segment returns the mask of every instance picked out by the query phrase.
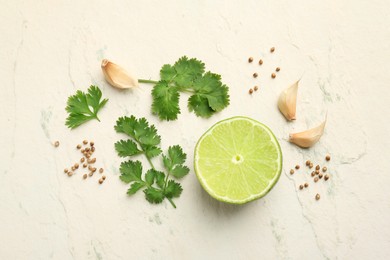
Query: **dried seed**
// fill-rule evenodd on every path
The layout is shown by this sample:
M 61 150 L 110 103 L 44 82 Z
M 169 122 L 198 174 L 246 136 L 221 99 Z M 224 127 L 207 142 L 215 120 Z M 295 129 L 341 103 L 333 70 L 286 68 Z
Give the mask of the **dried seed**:
M 74 166 L 72 166 L 71 169 L 73 171 L 75 171 L 76 167 Z
M 315 197 L 316 200 L 319 200 L 320 199 L 320 195 L 317 193 Z
M 311 173 L 312 178 L 313 177 L 315 176 L 315 172 L 313 170 Z
M 323 176 L 323 174 L 321 172 L 319 175 L 320 180 Z
M 92 170 L 92 172 L 96 172 L 96 168 L 92 168 L 91 172 Z
M 74 164 L 75 169 L 78 169 L 79 168 L 79 164 L 77 163 Z
M 301 186 L 300 184 L 299 189 L 302 190 L 304 186 L 302 184 Z
M 82 146 L 79 144 L 75 147 L 78 149 L 81 149 Z
M 256 78 L 258 77 L 258 73 L 253 73 L 253 77 Z
M 272 54 L 275 50 L 275 47 L 271 47 L 270 51 Z
M 90 150 L 90 148 L 88 146 L 86 149 L 85 147 L 85 152 L 89 152 Z
M 321 172 L 319 170 L 315 170 L 315 174 L 317 175 Z
M 91 171 L 93 168 L 90 164 L 88 167 L 88 171 L 89 169 Z
M 81 153 L 84 153 L 85 151 L 85 149 L 81 149 Z
M 310 185 L 307 183 L 305 183 L 304 186 L 306 188 Z
M 83 156 L 80 160 L 81 163 L 84 163 L 85 162 L 85 158 Z
M 64 173 L 68 173 L 69 170 L 66 168 L 64 169 Z
M 59 141 L 55 141 L 54 144 L 55 147 L 59 147 L 60 143 Z
M 87 140 L 83 140 L 83 144 L 85 145 L 89 142 Z
M 292 168 L 290 171 L 291 176 L 293 173 L 294 175 L 294 170 Z
M 248 60 L 249 63 L 253 62 L 253 57 L 249 57 Z
M 260 64 L 258 65 L 262 65 L 263 64 L 263 60 L 261 58 L 258 63 Z
M 308 159 L 306 162 L 306 166 L 309 166 L 310 165 L 310 161 Z
M 249 92 L 249 94 L 252 94 L 253 93 L 253 89 L 250 89 Z
M 91 178 L 93 176 L 93 172 L 91 172 L 88 174 Z
M 322 169 L 323 172 L 326 172 L 327 171 L 327 167 L 325 165 Z
M 329 175 L 327 174 L 324 176 L 324 180 L 327 181 L 329 179 Z
M 85 156 L 87 159 L 90 158 L 91 155 L 87 153 Z
M 103 174 L 102 179 L 105 180 L 106 178 L 105 174 L 104 176 Z
M 313 168 L 313 163 L 310 162 L 309 167 L 310 169 Z
M 295 169 L 299 170 L 297 169 L 300 169 L 300 167 L 301 166 L 297 165 L 296 164 Z
M 103 179 L 99 179 L 98 183 L 99 181 L 99 184 L 102 184 L 104 180 Z
M 91 162 L 90 163 L 92 164 L 96 162 L 96 158 L 94 158 L 90 160 Z
M 254 86 L 254 91 L 257 91 L 258 90 L 258 86 Z
M 318 182 L 319 178 L 317 176 L 314 178 L 314 182 Z
M 87 167 L 87 163 L 84 163 L 83 166 L 83 168 L 86 168 Z
M 277 73 L 278 72 L 280 71 L 280 67 L 278 67 L 275 69 Z
M 99 171 L 99 173 L 103 173 L 104 169 L 102 168 L 100 168 Z
M 320 170 L 320 166 L 318 165 L 317 164 L 315 169 L 317 170 Z
M 91 148 L 91 152 L 94 152 L 95 151 L 95 147 L 94 146 Z
M 86 179 L 88 176 L 89 175 L 85 174 L 83 175 L 83 179 Z
M 271 75 L 272 78 L 275 78 L 276 76 L 275 72 L 274 74 L 273 72 Z
M 94 146 L 94 142 L 92 140 L 90 143 L 91 148 L 92 147 Z
M 73 174 L 73 172 L 69 172 L 67 173 L 70 178 Z
M 325 159 L 328 161 L 331 159 L 330 155 L 326 155 Z

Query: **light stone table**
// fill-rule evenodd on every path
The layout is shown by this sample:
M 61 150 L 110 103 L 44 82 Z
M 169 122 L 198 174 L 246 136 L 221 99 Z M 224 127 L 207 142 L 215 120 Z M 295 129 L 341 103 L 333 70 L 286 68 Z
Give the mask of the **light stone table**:
M 34 1 L 2 0 L 0 4 L 0 76 L 1 80 L 0 109 L 0 259 L 390 259 L 390 125 L 389 121 L 390 97 L 390 2 L 385 0 L 277 1 L 60 1 L 38 0 Z M 201 134 L 217 121 L 237 115 L 249 116 L 269 126 L 278 138 L 283 151 L 283 171 L 278 183 L 266 197 L 242 206 L 227 205 L 212 199 L 200 186 L 193 169 L 194 146 Z M 148 204 L 141 193 L 132 197 L 126 196 L 127 186 L 119 180 L 119 164 L 123 160 L 116 155 L 113 145 L 120 137 L 113 129 L 116 119 L 125 115 L 145 117 L 158 128 L 164 149 L 173 144 L 181 144 L 188 155 L 187 165 L 192 169 L 182 182 L 184 190 L 174 210 L 168 202 L 157 205 Z M 182 112 L 177 121 L 163 122 L 151 113 L 151 86 L 144 84 L 134 91 L 117 91 L 105 82 L 100 67 L 102 58 L 109 58 L 140 77 L 156 79 L 163 64 L 172 63 L 183 55 L 199 58 L 206 63 L 206 69 L 221 74 L 224 83 L 230 87 L 231 103 L 228 108 L 208 119 L 198 118 L 186 108 L 187 94 L 182 95 L 180 101 Z M 64 127 L 66 99 L 78 89 L 85 90 L 92 84 L 99 85 L 109 102 L 100 114 L 101 122 L 92 121 L 72 131 Z M 95 140 L 98 166 L 105 167 L 107 178 L 103 185 L 97 184 L 98 176 L 83 181 L 79 174 L 70 178 L 63 173 L 64 168 L 79 158 L 74 146 L 84 139 Z M 275 106 L 279 92 L 301 77 L 296 121 L 288 124 Z M 327 124 L 322 140 L 310 149 L 301 149 L 287 142 L 288 133 L 316 126 L 327 116 Z M 333 155 L 328 165 L 331 176 L 328 182 L 313 183 L 304 167 L 291 177 L 289 169 L 310 159 L 323 165 L 326 153 Z M 282 68 L 274 80 L 269 75 L 278 65 Z M 310 187 L 300 192 L 298 185 L 309 180 Z M 261 88 L 251 96 L 247 90 L 256 84 Z M 260 57 L 265 61 L 262 67 L 255 64 Z M 255 58 L 254 64 L 247 64 L 249 55 Z M 55 140 L 61 141 L 57 149 L 52 145 Z M 315 193 L 321 193 L 320 201 L 314 199 Z M 255 72 L 260 74 L 256 80 L 251 75 Z M 269 50 L 273 45 L 276 49 L 272 55 Z

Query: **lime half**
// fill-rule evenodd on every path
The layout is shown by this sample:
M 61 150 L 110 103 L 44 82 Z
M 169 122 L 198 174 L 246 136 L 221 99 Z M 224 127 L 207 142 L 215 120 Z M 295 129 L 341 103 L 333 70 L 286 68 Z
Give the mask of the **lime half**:
M 211 196 L 220 201 L 236 204 L 243 204 L 262 197 L 266 195 L 276 183 L 280 177 L 282 166 L 282 154 L 279 143 L 270 129 L 262 123 L 246 117 L 239 116 L 220 121 L 210 128 L 199 140 L 195 149 L 194 165 L 196 174 L 202 186 Z

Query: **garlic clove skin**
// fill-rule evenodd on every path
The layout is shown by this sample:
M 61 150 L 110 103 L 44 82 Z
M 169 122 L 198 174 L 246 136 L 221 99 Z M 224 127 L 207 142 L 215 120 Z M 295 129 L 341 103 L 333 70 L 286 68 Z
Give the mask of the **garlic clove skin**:
M 290 134 L 289 137 L 289 142 L 293 143 L 303 148 L 308 148 L 312 146 L 317 142 L 318 142 L 322 135 L 323 135 L 324 129 L 326 122 L 326 118 L 325 121 L 318 126 L 308 130 L 302 132 Z
M 129 73 L 125 71 L 122 67 L 106 59 L 103 59 L 101 65 L 102 70 L 104 75 L 107 82 L 114 87 L 121 89 L 128 89 L 138 87 L 138 79 Z
M 280 111 L 285 117 L 288 121 L 295 120 L 296 118 L 296 103 L 298 87 L 299 80 L 293 84 L 289 87 L 282 91 L 282 92 L 279 97 L 278 102 L 278 107 Z

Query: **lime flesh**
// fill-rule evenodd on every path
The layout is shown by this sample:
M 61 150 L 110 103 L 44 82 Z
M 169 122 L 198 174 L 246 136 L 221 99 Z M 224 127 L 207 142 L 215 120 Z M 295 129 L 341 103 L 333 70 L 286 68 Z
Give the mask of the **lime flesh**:
M 262 123 L 246 117 L 239 116 L 220 121 L 210 128 L 199 140 L 195 148 L 194 159 L 194 166 L 197 177 L 203 187 L 211 196 L 220 201 L 236 204 L 243 204 L 265 196 L 269 192 L 279 179 L 282 167 L 282 154 L 279 143 L 270 129 Z

